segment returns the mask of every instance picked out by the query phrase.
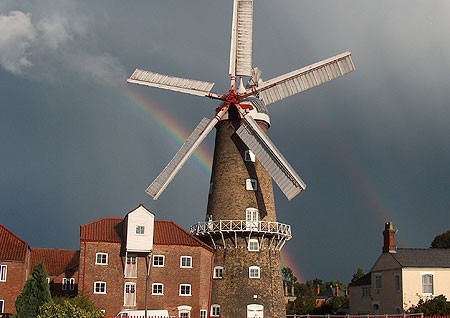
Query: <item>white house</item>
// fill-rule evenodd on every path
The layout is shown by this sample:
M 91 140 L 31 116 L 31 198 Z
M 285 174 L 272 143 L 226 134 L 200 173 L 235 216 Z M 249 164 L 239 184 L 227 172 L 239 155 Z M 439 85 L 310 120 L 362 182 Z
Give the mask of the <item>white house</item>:
M 450 295 L 450 249 L 414 248 L 396 248 L 394 239 L 395 233 L 393 222 L 386 222 L 383 234 L 384 240 L 383 251 L 373 266 L 369 274 L 349 285 L 350 314 L 389 314 L 402 313 L 413 305 L 417 304 L 419 300 L 443 294 L 449 299 Z

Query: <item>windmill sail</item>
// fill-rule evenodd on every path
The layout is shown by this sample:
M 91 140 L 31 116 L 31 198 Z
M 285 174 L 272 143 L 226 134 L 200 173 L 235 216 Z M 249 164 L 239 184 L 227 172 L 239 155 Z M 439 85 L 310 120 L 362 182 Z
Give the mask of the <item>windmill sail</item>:
M 169 163 L 153 182 L 149 186 L 145 191 L 156 200 L 165 189 L 192 154 L 199 145 L 212 129 L 219 120 L 217 116 L 213 119 L 203 118 L 176 154 Z
M 229 73 L 233 76 L 251 76 L 252 64 L 252 40 L 253 18 L 253 0 L 234 0 L 233 12 L 232 31 L 230 54 L 230 62 Z
M 355 67 L 351 58 L 351 52 L 346 52 L 341 54 L 311 65 L 271 79 L 260 84 L 251 94 L 258 92 L 265 103 L 267 105 L 296 94 L 336 78 L 355 70 Z M 250 91 L 248 93 L 250 96 Z
M 127 81 L 127 82 L 175 91 L 199 96 L 209 96 L 214 83 L 183 78 L 170 76 L 157 73 L 140 69 L 136 69 Z
M 306 188 L 306 184 L 301 179 L 275 146 L 256 122 L 250 115 L 245 115 L 243 124 L 238 128 L 236 132 L 238 135 L 247 146 L 255 155 L 277 184 L 289 200 L 293 198 Z

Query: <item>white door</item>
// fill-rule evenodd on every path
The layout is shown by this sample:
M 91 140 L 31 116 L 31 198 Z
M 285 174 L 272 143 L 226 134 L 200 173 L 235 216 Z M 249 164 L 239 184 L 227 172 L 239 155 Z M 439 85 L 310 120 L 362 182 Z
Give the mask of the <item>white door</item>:
M 263 318 L 264 314 L 264 309 L 263 305 L 257 304 L 251 304 L 247 305 L 247 318 Z
M 126 283 L 125 285 L 124 302 L 124 306 L 136 306 L 136 284 L 134 283 Z
M 258 228 L 259 217 L 259 213 L 258 209 L 254 208 L 247 208 L 246 211 L 246 229 L 249 230 L 257 230 Z

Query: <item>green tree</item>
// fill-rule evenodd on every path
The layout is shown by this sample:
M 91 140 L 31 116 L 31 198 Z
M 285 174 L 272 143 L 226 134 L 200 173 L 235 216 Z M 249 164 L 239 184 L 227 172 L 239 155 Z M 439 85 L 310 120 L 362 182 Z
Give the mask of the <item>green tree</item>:
M 49 285 L 47 281 L 47 273 L 44 262 L 42 261 L 36 264 L 31 275 L 30 279 L 27 280 L 23 289 L 21 293 L 17 298 L 15 303 L 17 314 L 16 318 L 29 318 L 36 317 L 39 307 L 47 302 L 51 301 L 51 295 Z
M 412 307 L 408 309 L 408 313 L 422 313 L 426 316 L 430 316 L 449 315 L 450 313 L 450 303 L 443 294 L 432 298 L 425 299 L 421 298 L 416 306 L 412 306 Z
M 353 276 L 351 280 L 351 282 L 353 282 L 361 278 L 365 275 L 364 270 L 360 268 L 359 267 L 354 275 L 353 273 Z
M 431 244 L 431 248 L 441 248 L 443 249 L 450 248 L 450 230 L 448 231 L 443 233 L 435 237 Z
M 64 299 L 61 303 L 51 302 L 47 303 L 40 307 L 39 313 L 36 318 L 64 318 L 68 317 L 75 318 L 103 318 L 104 314 L 97 310 L 90 311 L 79 307 L 71 303 L 68 299 Z
M 93 312 L 98 311 L 94 304 L 89 298 L 82 295 L 76 295 L 78 296 L 72 298 L 66 297 L 57 297 L 53 298 L 53 302 L 60 305 L 64 304 L 66 301 L 70 303 L 74 306 L 89 312 Z

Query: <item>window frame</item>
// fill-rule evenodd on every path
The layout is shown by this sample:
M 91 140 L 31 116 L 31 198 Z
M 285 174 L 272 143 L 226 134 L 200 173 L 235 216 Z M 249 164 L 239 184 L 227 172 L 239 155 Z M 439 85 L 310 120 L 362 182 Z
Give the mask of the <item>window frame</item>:
M 135 235 L 141 236 L 139 235 L 145 235 L 145 226 L 143 225 L 136 225 L 135 230 Z
M 248 178 L 247 180 L 246 178 L 245 186 L 246 190 L 251 191 L 257 191 L 258 189 L 258 184 L 256 179 Z
M 191 268 L 193 267 L 192 264 L 193 263 L 192 256 L 182 255 L 184 256 L 180 256 L 180 268 Z M 189 264 L 187 265 L 183 264 L 183 260 L 184 262 L 185 260 L 189 260 L 188 262 Z
M 218 304 L 212 304 L 211 306 L 210 317 L 219 317 L 221 313 L 221 306 Z
M 208 311 L 205 309 L 201 309 L 200 312 L 200 318 L 207 318 L 208 314 Z
M 224 267 L 222 266 L 215 266 L 213 272 L 213 278 L 216 279 L 222 279 L 223 277 L 223 273 Z
M 244 154 L 244 160 L 247 162 L 254 162 L 256 161 L 256 157 L 254 153 L 250 150 L 246 150 Z
M 0 282 L 6 282 L 7 280 L 7 267 L 9 267 L 5 264 L 1 264 L 0 267 Z
M 421 273 L 422 285 L 422 294 L 425 295 L 433 295 L 434 293 L 434 273 L 430 273 L 426 272 L 428 273 Z M 431 278 L 431 282 L 426 282 L 425 279 L 427 278 Z M 431 290 L 431 292 L 429 291 L 428 290 L 429 287 Z
M 159 296 L 164 295 L 164 284 L 162 283 L 152 283 L 152 295 L 154 295 Z M 155 293 L 155 288 L 159 288 L 157 287 L 161 287 L 161 291 L 160 293 L 158 289 Z
M 165 267 L 165 256 L 163 255 L 153 255 L 152 263 L 153 267 Z M 157 259 L 162 259 L 162 265 L 158 264 L 155 264 L 155 260 Z
M 248 246 L 248 251 L 256 252 L 260 251 L 260 247 L 259 240 L 255 238 L 251 238 L 253 239 L 249 239 Z M 256 243 L 256 249 L 254 245 L 254 244 L 251 243 Z
M 250 266 L 248 270 L 248 277 L 251 279 L 259 279 L 261 275 L 261 271 L 259 266 Z
M 180 284 L 179 287 L 179 296 L 192 296 L 192 288 L 191 284 Z M 184 288 L 184 292 L 183 290 Z
M 137 290 L 137 284 L 134 282 L 125 282 L 124 287 L 123 293 L 124 297 L 124 306 L 131 307 L 132 307 L 136 306 L 137 298 L 137 294 L 136 296 Z M 126 294 L 132 294 L 134 295 L 132 298 L 134 303 L 130 304 L 126 302 L 127 298 Z M 128 286 L 130 290 L 131 291 L 127 293 L 127 288 Z
M 107 285 L 105 281 L 95 281 L 94 283 L 94 287 L 93 294 L 107 294 Z M 97 286 L 99 287 L 100 291 L 98 291 L 97 290 Z M 100 290 L 104 289 L 104 291 L 102 291 Z
M 396 292 L 400 292 L 401 290 L 401 279 L 400 274 L 394 274 L 394 291 Z
M 102 252 L 97 252 L 96 254 L 95 261 L 95 265 L 100 265 L 104 266 L 108 265 L 108 261 L 109 257 L 108 253 Z M 105 256 L 104 262 L 103 263 L 103 258 L 100 259 L 101 262 L 99 262 L 99 257 L 102 257 L 100 256 Z

